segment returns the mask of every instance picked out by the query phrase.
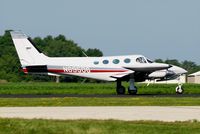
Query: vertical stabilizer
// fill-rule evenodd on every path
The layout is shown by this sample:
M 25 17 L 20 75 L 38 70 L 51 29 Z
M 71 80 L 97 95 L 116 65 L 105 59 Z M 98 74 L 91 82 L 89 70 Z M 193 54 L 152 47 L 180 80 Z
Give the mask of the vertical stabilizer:
M 17 51 L 18 57 L 19 55 L 20 62 L 22 66 L 37 65 L 43 65 L 45 60 L 48 57 L 46 56 L 38 50 L 36 46 L 34 46 L 34 45 L 29 37 L 28 37 L 23 33 L 20 31 L 11 31 L 11 36 L 14 44 Z

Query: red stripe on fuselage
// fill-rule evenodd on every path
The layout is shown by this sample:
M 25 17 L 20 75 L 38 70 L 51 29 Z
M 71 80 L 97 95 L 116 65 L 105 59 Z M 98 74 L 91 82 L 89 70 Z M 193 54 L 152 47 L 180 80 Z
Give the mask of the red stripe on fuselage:
M 61 73 L 65 72 L 64 71 L 64 70 L 52 69 L 48 69 L 48 72 Z
M 102 70 L 94 69 L 89 71 L 91 72 L 89 73 L 105 73 L 118 72 L 125 72 L 128 70 Z M 48 69 L 48 72 L 57 73 L 80 73 L 77 69 L 77 71 L 68 72 L 63 70 L 53 69 Z
M 99 73 L 112 72 L 126 72 L 128 70 L 90 70 L 91 73 Z

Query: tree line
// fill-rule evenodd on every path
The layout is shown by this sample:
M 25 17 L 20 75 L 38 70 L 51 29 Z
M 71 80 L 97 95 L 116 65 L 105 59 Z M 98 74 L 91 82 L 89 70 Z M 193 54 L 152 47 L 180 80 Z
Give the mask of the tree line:
M 13 82 L 22 81 L 55 81 L 55 77 L 42 75 L 25 75 L 21 70 L 21 66 L 15 49 L 10 35 L 10 30 L 6 30 L 4 34 L 5 35 L 0 36 L 0 80 L 4 80 Z M 42 52 L 46 55 L 52 57 L 84 57 L 85 55 L 90 56 L 98 56 L 96 57 L 103 56 L 103 52 L 96 48 L 83 49 L 76 43 L 72 40 L 68 39 L 63 35 L 59 35 L 55 37 L 49 35 L 43 38 L 39 37 L 36 37 L 32 39 L 33 41 Z M 156 62 L 165 63 L 176 65 L 182 67 L 188 71 L 190 73 L 192 73 L 200 70 L 200 66 L 196 64 L 197 63 L 191 61 L 187 61 L 179 62 L 178 60 L 174 59 L 171 60 L 167 59 L 168 60 L 157 59 Z M 61 77 L 61 81 L 73 81 L 73 82 L 85 80 L 82 78 L 70 76 L 66 76 L 68 77 Z

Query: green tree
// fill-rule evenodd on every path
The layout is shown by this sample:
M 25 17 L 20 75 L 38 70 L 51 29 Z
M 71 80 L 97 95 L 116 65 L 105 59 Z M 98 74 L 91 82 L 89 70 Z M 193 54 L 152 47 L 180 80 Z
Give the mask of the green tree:
M 197 66 L 195 62 L 185 60 L 185 61 L 182 62 L 182 67 L 188 71 L 188 75 L 189 74 L 196 72 L 200 70 L 200 66 Z
M 104 55 L 103 54 L 100 50 L 95 48 L 96 49 L 93 49 L 89 48 L 89 50 L 88 48 L 86 52 L 87 56 L 95 57 L 94 56 L 100 57 Z
M 181 62 L 180 64 L 179 61 L 175 59 L 170 59 L 172 60 L 167 59 L 165 62 L 165 63 L 175 65 L 177 66 L 181 66 Z
M 161 59 L 157 59 L 155 60 L 154 61 L 154 62 L 159 63 L 163 63 L 165 62 Z

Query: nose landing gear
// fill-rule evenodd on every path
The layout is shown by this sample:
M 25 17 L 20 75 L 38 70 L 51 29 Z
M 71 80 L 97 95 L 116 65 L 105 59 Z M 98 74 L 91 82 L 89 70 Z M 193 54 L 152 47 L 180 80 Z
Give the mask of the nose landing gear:
M 175 90 L 177 94 L 183 94 L 184 90 L 182 86 L 182 84 L 180 80 L 180 76 L 179 75 L 178 81 L 178 85 Z
M 182 84 L 180 84 L 175 88 L 177 89 L 175 89 L 177 94 L 183 94 L 184 90 L 182 86 Z

